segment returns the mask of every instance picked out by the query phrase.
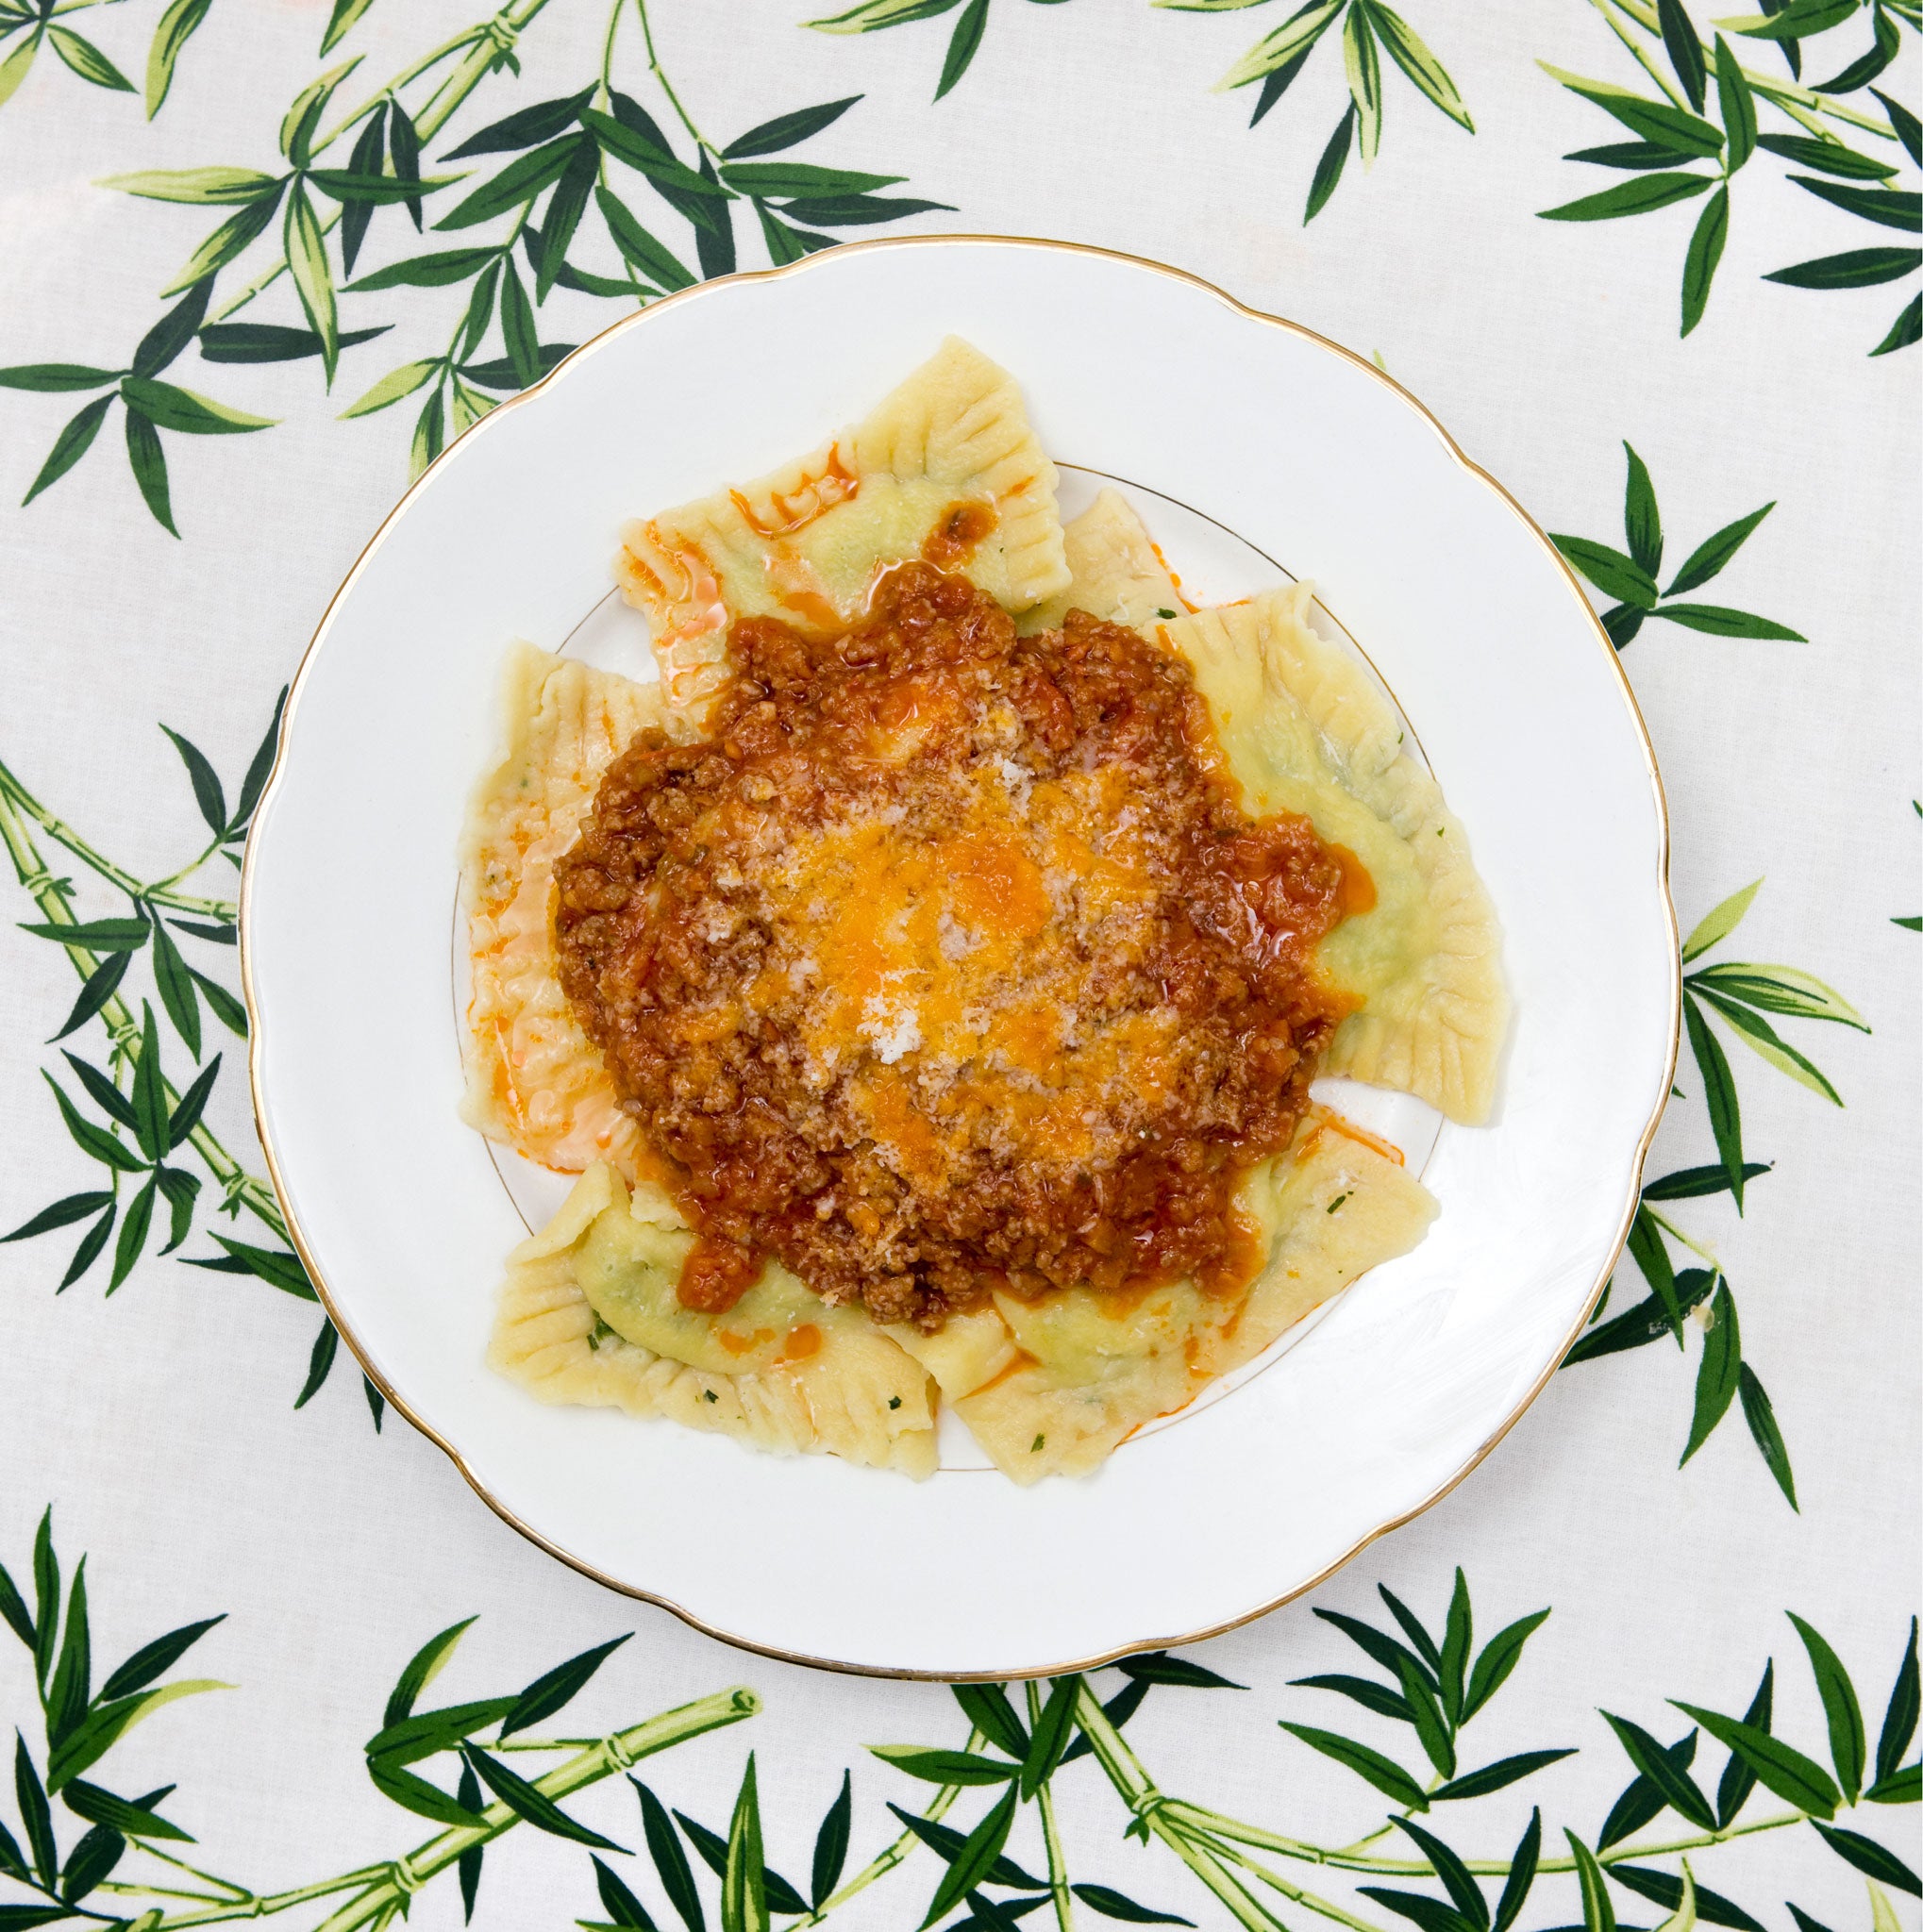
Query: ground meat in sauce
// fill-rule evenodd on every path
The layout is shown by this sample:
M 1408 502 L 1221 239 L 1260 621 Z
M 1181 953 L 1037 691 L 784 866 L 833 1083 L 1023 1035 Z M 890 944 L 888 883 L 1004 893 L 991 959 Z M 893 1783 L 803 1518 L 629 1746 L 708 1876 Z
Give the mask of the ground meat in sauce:
M 576 845 L 557 867 L 560 980 L 701 1238 L 681 1280 L 689 1306 L 729 1307 L 771 1252 L 830 1303 L 863 1302 L 874 1319 L 934 1325 L 998 1288 L 1031 1297 L 1072 1283 L 1122 1291 L 1185 1274 L 1222 1284 L 1248 1271 L 1229 1196 L 1248 1165 L 1287 1143 L 1342 1005 L 1310 970 L 1310 949 L 1343 916 L 1345 867 L 1302 818 L 1246 816 L 1187 667 L 1168 647 L 1072 609 L 1061 629 L 1018 639 L 1012 619 L 965 579 L 916 561 L 883 577 L 865 618 L 844 635 L 813 639 L 767 618 L 738 621 L 728 639 L 734 671 L 699 744 L 644 732 L 608 772 Z

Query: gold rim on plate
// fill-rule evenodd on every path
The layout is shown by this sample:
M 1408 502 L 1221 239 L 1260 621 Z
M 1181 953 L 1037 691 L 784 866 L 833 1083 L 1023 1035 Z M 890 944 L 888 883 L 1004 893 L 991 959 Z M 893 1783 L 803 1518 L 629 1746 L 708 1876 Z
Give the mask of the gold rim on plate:
M 274 764 L 256 810 L 255 824 L 261 823 L 279 782 L 309 668 L 341 602 L 395 521 L 436 471 L 509 410 L 528 402 L 573 363 L 672 306 L 699 300 L 718 288 L 801 275 L 826 259 L 859 252 L 982 243 L 1091 256 L 1143 269 L 1200 290 L 1242 317 L 1288 333 L 1329 352 L 1389 391 L 1434 433 L 1452 460 L 1486 488 L 1520 522 L 1558 570 L 1614 675 L 1642 750 L 1656 809 L 1658 833 L 1657 883 L 1669 945 L 1667 1044 L 1659 1097 L 1633 1153 L 1630 1192 L 1608 1257 L 1576 1321 L 1536 1382 L 1461 1468 L 1414 1507 L 1371 1529 L 1317 1574 L 1277 1597 L 1200 1629 L 1131 1641 L 1086 1657 L 1001 1671 L 906 1670 L 859 1664 L 782 1650 L 715 1626 L 672 1600 L 599 1571 L 531 1528 L 492 1493 L 454 1446 L 422 1420 L 380 1373 L 336 1305 L 293 1212 L 267 1124 L 261 1080 L 263 1029 L 251 973 L 250 910 L 259 848 L 250 838 L 244 852 L 239 919 L 241 979 L 249 1027 L 248 1073 L 254 1116 L 270 1179 L 293 1246 L 329 1319 L 371 1383 L 413 1427 L 446 1455 L 474 1491 L 503 1522 L 545 1553 L 601 1586 L 664 1609 L 703 1635 L 785 1663 L 862 1676 L 929 1682 L 988 1682 L 1052 1676 L 1092 1670 L 1129 1655 L 1196 1643 L 1244 1626 L 1311 1591 L 1378 1540 L 1419 1516 L 1454 1491 L 1496 1448 L 1544 1390 L 1585 1327 L 1624 1248 L 1639 1200 L 1643 1168 L 1674 1078 L 1681 1028 L 1680 934 L 1669 889 L 1670 829 L 1664 791 L 1646 723 L 1616 653 L 1576 574 L 1538 523 L 1497 478 L 1468 457 L 1431 411 L 1406 388 L 1364 357 L 1301 325 L 1250 307 L 1197 275 L 1143 258 L 1086 244 L 1037 238 L 974 234 L 891 237 L 841 244 L 784 266 L 721 276 L 669 295 L 599 331 L 533 386 L 501 403 L 447 445 L 383 519 L 332 595 L 299 661 L 283 711 Z

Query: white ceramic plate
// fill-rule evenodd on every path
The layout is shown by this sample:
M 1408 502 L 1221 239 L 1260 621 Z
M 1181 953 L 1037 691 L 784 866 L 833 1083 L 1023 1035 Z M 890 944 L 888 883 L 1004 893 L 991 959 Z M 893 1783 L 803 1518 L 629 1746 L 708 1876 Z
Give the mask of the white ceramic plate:
M 372 1377 L 505 1519 L 566 1561 L 719 1635 L 800 1662 L 946 1678 L 1042 1674 L 1218 1631 L 1281 1603 L 1450 1489 L 1515 1421 L 1575 1338 L 1618 1252 L 1675 1058 L 1679 974 L 1661 782 L 1627 683 L 1580 587 L 1540 531 L 1403 391 L 1352 355 L 1166 268 L 1062 244 L 929 237 L 837 250 L 786 270 L 703 285 L 614 326 L 451 447 L 381 526 L 323 619 L 288 704 L 278 761 L 250 840 L 241 917 L 257 1117 L 291 1229 L 341 1331 Z M 483 1364 L 502 1257 L 563 1195 L 566 1183 L 489 1145 L 458 1122 L 460 945 L 450 927 L 460 817 L 490 743 L 499 656 L 515 636 L 649 675 L 644 624 L 608 592 L 619 524 L 776 464 L 858 416 L 950 333 L 964 335 L 1017 375 L 1072 514 L 1108 479 L 1122 483 L 1199 603 L 1241 596 L 1290 574 L 1316 580 L 1328 633 L 1358 644 L 1399 706 L 1459 817 L 1501 918 L 1514 1018 L 1495 1121 L 1479 1130 L 1443 1124 L 1418 1103 L 1341 1083 L 1340 1105 L 1403 1146 L 1442 1208 L 1421 1246 L 1366 1277 L 1199 1403 L 1128 1442 L 1095 1478 L 1019 1489 L 993 1474 L 959 1431 L 925 1485 L 823 1457 L 776 1459 L 722 1439 L 607 1411 L 543 1407 Z

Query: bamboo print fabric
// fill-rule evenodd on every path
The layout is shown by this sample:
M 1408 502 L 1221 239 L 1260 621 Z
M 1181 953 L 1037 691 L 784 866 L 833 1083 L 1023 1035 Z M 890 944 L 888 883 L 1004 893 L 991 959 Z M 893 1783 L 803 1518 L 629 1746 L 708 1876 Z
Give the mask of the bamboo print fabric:
M 1780 0 L 1723 17 L 1698 0 L 874 0 L 823 16 L 779 0 L 514 0 L 491 16 L 444 0 L 0 0 L 0 1715 L 18 1735 L 0 1789 L 0 1924 L 477 1926 L 1221 1927 L 1887 1932 L 1918 1924 L 1918 31 L 1913 0 Z M 283 690 L 326 599 L 413 470 L 599 326 L 694 280 L 873 234 L 956 229 L 1057 236 L 1169 261 L 1358 349 L 1416 391 L 1548 531 L 1589 585 L 1647 719 L 1667 783 L 1685 974 L 1683 1053 L 1628 1253 L 1572 1361 L 1471 1480 L 1300 1602 L 1225 1638 L 1030 1690 L 832 1678 L 740 1654 L 572 1574 L 514 1536 L 360 1379 L 290 1252 L 249 1122 L 234 939 L 238 870 Z M 1049 1588 L 986 1549 L 957 1555 L 1014 1592 Z M 1113 1571 L 1155 1557 L 1152 1524 Z

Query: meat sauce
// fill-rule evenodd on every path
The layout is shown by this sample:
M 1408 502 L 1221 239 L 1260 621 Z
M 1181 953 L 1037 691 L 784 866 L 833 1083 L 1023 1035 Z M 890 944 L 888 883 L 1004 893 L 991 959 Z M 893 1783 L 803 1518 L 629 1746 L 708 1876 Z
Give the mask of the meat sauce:
M 1322 1050 L 1346 1008 L 1313 970 L 1313 948 L 1343 917 L 1373 901 L 1367 872 L 1297 816 L 1248 817 L 1187 667 L 1168 646 L 1072 609 L 1060 629 L 1022 638 L 998 606 L 953 571 L 987 528 L 976 505 L 947 513 L 924 555 L 880 578 L 864 617 L 845 632 L 817 637 L 767 618 L 737 621 L 728 636 L 731 675 L 697 744 L 644 732 L 610 770 L 557 878 L 560 981 L 700 1236 L 680 1278 L 685 1306 L 725 1310 L 773 1254 L 828 1301 L 931 1328 L 997 1289 L 1030 1297 L 1079 1283 L 1124 1297 L 1185 1274 L 1220 1289 L 1246 1280 L 1258 1257 L 1230 1203 L 1241 1175 L 1292 1138 Z

